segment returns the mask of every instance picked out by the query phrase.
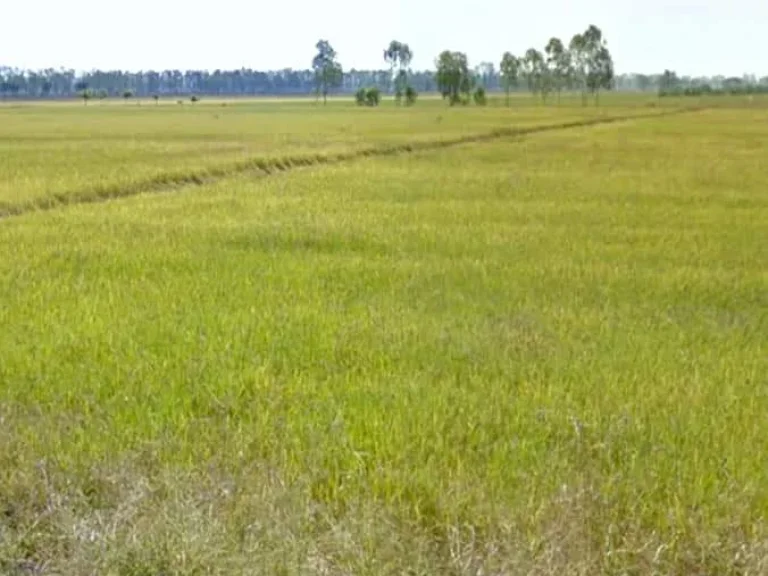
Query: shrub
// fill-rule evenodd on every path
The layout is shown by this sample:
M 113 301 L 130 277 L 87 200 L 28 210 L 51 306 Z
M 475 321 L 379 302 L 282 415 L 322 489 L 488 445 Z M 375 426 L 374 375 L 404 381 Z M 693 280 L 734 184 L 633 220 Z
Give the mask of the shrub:
M 380 99 L 380 93 L 379 89 L 375 87 L 372 87 L 367 89 L 361 88 L 355 92 L 355 97 L 356 103 L 360 106 L 365 106 L 374 107 L 379 105 Z
M 370 87 L 366 92 L 366 102 L 368 106 L 374 107 L 379 105 L 380 99 L 380 90 L 376 87 Z
M 413 105 L 417 98 L 417 93 L 415 89 L 411 86 L 407 86 L 405 90 L 406 105 Z
M 487 103 L 486 92 L 484 86 L 478 86 L 473 93 L 473 97 L 476 104 L 484 107 Z

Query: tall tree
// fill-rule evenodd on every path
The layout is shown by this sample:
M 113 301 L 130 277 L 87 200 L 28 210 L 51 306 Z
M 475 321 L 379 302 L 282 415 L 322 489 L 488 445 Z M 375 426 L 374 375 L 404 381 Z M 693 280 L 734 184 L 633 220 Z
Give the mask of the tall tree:
M 659 94 L 662 95 L 667 94 L 674 91 L 678 86 L 679 81 L 676 73 L 666 68 L 660 78 L 659 85 Z
M 575 34 L 571 40 L 569 46 L 569 51 L 572 64 L 573 80 L 578 87 L 582 96 L 582 103 L 586 105 L 586 94 L 587 88 L 586 83 L 588 60 L 588 52 L 585 37 L 581 34 Z
M 588 88 L 595 98 L 595 103 L 599 104 L 599 94 L 601 89 L 610 90 L 612 87 L 614 76 L 614 69 L 612 57 L 606 45 L 603 44 L 597 48 L 590 62 L 590 69 L 587 78 L 587 84 Z
M 448 98 L 451 106 L 462 101 L 468 102 L 472 86 L 472 79 L 469 68 L 467 56 L 463 53 L 446 50 L 441 53 L 436 61 L 436 80 L 438 88 L 444 98 Z
M 517 86 L 520 67 L 520 60 L 509 52 L 504 52 L 500 66 L 500 70 L 503 80 L 506 96 L 506 105 L 509 106 L 510 102 L 510 91 L 513 86 Z
M 583 34 L 578 34 L 573 37 L 569 46 L 573 63 L 573 69 L 578 84 L 581 90 L 583 103 L 586 104 L 587 93 L 591 92 L 595 97 L 596 103 L 598 102 L 600 89 L 610 89 L 613 81 L 614 71 L 612 58 L 605 41 L 601 30 L 596 25 L 590 25 Z
M 532 94 L 541 93 L 543 98 L 546 98 L 546 68 L 544 56 L 537 49 L 531 48 L 526 51 L 522 64 L 522 70 L 527 82 L 528 87 Z
M 313 59 L 312 66 L 315 76 L 315 83 L 318 96 L 322 92 L 324 104 L 327 104 L 327 96 L 330 89 L 341 84 L 343 77 L 343 72 L 341 66 L 337 60 L 337 53 L 327 40 L 319 40 L 316 45 L 317 53 Z
M 400 103 L 408 85 L 408 81 L 407 70 L 413 58 L 413 53 L 408 44 L 393 40 L 384 52 L 384 61 L 389 64 L 395 91 L 395 96 L 398 103 Z
M 548 72 L 558 96 L 558 103 L 559 103 L 562 90 L 567 85 L 571 72 L 571 56 L 560 39 L 553 37 L 548 43 L 545 49 L 547 57 L 546 61 Z

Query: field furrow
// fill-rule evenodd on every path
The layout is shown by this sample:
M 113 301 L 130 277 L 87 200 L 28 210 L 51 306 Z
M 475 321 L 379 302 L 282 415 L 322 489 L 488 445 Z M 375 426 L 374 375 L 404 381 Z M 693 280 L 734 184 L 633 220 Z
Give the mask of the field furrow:
M 92 111 L 81 110 L 76 120 L 92 122 L 93 131 L 67 141 L 53 133 L 0 134 L 0 149 L 4 147 L 8 178 L 0 184 L 0 217 L 72 203 L 94 202 L 146 192 L 159 191 L 185 184 L 202 184 L 243 172 L 271 173 L 296 167 L 345 161 L 357 158 L 432 149 L 504 137 L 521 136 L 538 132 L 622 121 L 694 111 L 699 108 L 672 108 L 653 110 L 580 109 L 571 107 L 562 109 L 511 111 L 503 109 L 489 116 L 484 110 L 459 117 L 455 111 L 439 111 L 434 118 L 420 111 L 417 117 L 408 112 L 390 118 L 396 129 L 380 129 L 369 117 L 361 116 L 361 124 L 347 125 L 348 118 L 338 117 L 339 125 L 326 128 L 322 140 L 309 133 L 292 138 L 289 125 L 278 128 L 272 122 L 267 126 L 280 132 L 264 134 L 265 128 L 241 111 L 231 117 L 242 124 L 243 132 L 220 142 L 226 131 L 213 138 L 204 128 L 208 118 L 195 110 L 177 125 L 150 124 L 157 111 L 150 109 L 133 121 L 147 123 L 144 132 L 120 133 L 135 124 L 117 125 L 99 109 L 91 119 Z M 189 134 L 197 125 L 202 132 L 193 138 Z M 213 115 L 217 120 L 227 113 L 215 111 Z M 422 124 L 426 121 L 435 123 L 426 130 Z M 40 112 L 33 108 L 32 117 Z M 98 124 L 99 113 L 104 124 Z

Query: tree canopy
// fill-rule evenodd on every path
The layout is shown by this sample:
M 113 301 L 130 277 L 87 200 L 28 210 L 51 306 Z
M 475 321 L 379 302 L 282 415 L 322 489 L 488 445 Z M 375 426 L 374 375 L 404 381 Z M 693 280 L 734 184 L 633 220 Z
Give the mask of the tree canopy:
M 444 99 L 447 98 L 451 105 L 461 102 L 468 102 L 472 86 L 472 77 L 469 70 L 468 60 L 465 53 L 447 50 L 442 52 L 436 61 L 436 77 L 437 85 Z
M 517 87 L 520 68 L 521 64 L 518 58 L 513 55 L 509 52 L 505 52 L 502 58 L 500 66 L 500 73 L 503 79 L 504 88 L 506 93 L 506 99 L 507 105 L 509 105 L 510 91 L 513 87 Z
M 330 89 L 341 85 L 343 76 L 342 68 L 337 59 L 337 54 L 331 45 L 327 40 L 319 40 L 316 45 L 317 53 L 312 61 L 312 68 L 314 72 L 316 88 L 318 96 L 322 93 L 324 103 L 327 103 L 327 96 Z
M 404 95 L 406 90 L 409 86 L 408 79 L 408 68 L 413 58 L 413 53 L 408 44 L 393 40 L 384 51 L 384 61 L 389 64 L 394 85 L 396 99 L 399 103 Z
M 552 37 L 545 48 L 547 73 L 552 79 L 552 86 L 558 95 L 558 100 L 563 89 L 569 85 L 571 72 L 572 60 L 571 53 L 566 48 L 560 38 Z

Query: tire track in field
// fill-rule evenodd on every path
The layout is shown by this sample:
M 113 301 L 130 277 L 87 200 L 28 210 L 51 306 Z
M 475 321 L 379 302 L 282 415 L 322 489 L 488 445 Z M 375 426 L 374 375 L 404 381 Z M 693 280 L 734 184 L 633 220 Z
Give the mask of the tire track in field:
M 468 144 L 487 142 L 504 138 L 520 137 L 548 132 L 650 119 L 703 111 L 706 107 L 687 107 L 661 112 L 583 119 L 537 126 L 500 128 L 490 131 L 451 138 L 373 147 L 330 155 L 300 155 L 276 159 L 252 158 L 217 167 L 212 167 L 193 172 L 161 174 L 150 179 L 128 185 L 117 185 L 59 193 L 18 205 L 0 203 L 0 220 L 33 212 L 50 210 L 71 205 L 103 202 L 148 193 L 167 193 L 189 186 L 201 186 L 239 175 L 253 173 L 261 177 L 302 168 L 343 163 L 365 158 L 390 156 L 436 150 Z

